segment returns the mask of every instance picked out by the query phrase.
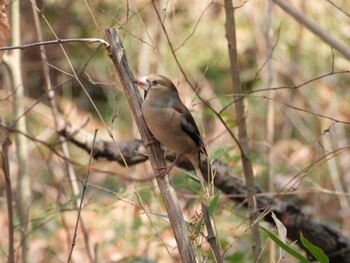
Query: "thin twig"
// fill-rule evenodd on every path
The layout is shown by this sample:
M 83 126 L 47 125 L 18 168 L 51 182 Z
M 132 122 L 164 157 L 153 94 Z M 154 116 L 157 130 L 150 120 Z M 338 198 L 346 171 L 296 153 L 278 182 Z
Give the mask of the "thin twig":
M 350 61 L 350 50 L 347 45 L 345 45 L 339 41 L 335 38 L 331 36 L 329 31 L 327 31 L 321 27 L 313 21 L 307 16 L 303 13 L 297 9 L 291 4 L 287 1 L 283 0 L 271 0 L 279 6 L 285 11 L 289 14 L 298 22 L 305 26 L 317 36 L 323 40 L 323 41 L 331 46 L 344 56 L 346 58 Z
M 281 29 L 281 24 L 278 29 L 278 31 L 276 39 L 274 45 L 271 47 L 269 47 L 269 53 L 268 57 L 263 64 L 257 71 L 255 75 L 255 80 L 256 80 L 259 74 L 265 66 L 266 64 L 271 63 L 272 55 L 274 51 L 277 46 L 279 40 Z M 268 44 L 269 46 L 272 44 Z M 269 31 L 268 34 L 270 34 Z M 271 41 L 270 39 L 269 41 Z
M 212 0 L 201 13 L 192 31 L 186 38 L 178 47 L 174 49 L 174 53 L 175 52 L 185 45 L 188 40 L 194 35 L 199 24 L 202 18 L 206 12 L 213 4 L 214 0 Z
M 275 102 L 276 102 L 289 108 L 299 111 L 314 115 L 318 117 L 328 119 L 334 121 L 335 123 L 350 124 L 350 122 L 348 121 L 337 119 L 333 117 L 328 116 L 323 114 L 317 113 L 314 112 L 309 110 L 297 107 L 293 105 L 274 98 L 269 97 L 264 95 L 260 96 L 254 95 L 246 95 L 247 97 L 260 98 Z M 238 99 L 231 102 L 230 102 L 226 105 L 223 108 L 220 112 L 221 113 L 225 110 L 230 106 L 239 100 L 240 99 Z M 241 96 L 239 95 L 231 95 L 234 96 Z
M 21 222 L 28 222 L 29 212 L 31 208 L 32 195 L 31 182 L 31 178 L 29 174 L 29 160 L 30 156 L 28 148 L 28 140 L 20 134 L 15 134 L 15 140 L 17 160 L 17 165 L 18 169 L 17 174 L 17 192 L 16 208 Z M 4 60 L 5 64 L 7 64 L 10 74 L 12 83 L 12 91 L 16 90 L 13 99 L 13 113 L 11 118 L 15 119 L 18 118 L 16 125 L 15 125 L 17 129 L 27 133 L 27 123 L 25 117 L 19 118 L 22 114 L 25 110 L 24 104 L 25 98 L 25 88 L 23 82 L 23 78 L 21 54 L 19 50 L 12 50 Z M 16 46 L 21 42 L 21 20 L 23 16 L 20 11 L 20 4 L 18 1 L 14 1 L 11 5 L 11 45 Z M 21 230 L 21 261 L 24 263 L 30 262 L 29 254 L 30 244 L 30 238 L 26 236 L 26 232 L 30 230 L 31 226 L 30 224 L 25 224 Z
M 82 42 L 91 44 L 94 43 L 100 43 L 106 47 L 108 47 L 108 43 L 105 40 L 96 38 L 77 38 L 75 39 L 59 39 L 55 40 L 45 41 L 34 43 L 20 45 L 4 47 L 1 47 L 0 50 L 9 50 L 18 49 L 22 50 L 33 47 L 38 46 L 49 45 L 58 44 L 71 43 L 75 43 Z
M 321 79 L 326 77 L 338 74 L 349 74 L 350 72 L 350 70 L 341 70 L 343 71 L 338 71 L 326 73 L 322 75 L 316 77 L 312 79 L 306 81 L 298 85 L 292 86 L 280 86 L 272 88 L 261 89 L 257 89 L 249 93 L 249 94 L 254 93 L 267 91 L 271 90 L 275 91 L 284 89 L 288 89 L 295 90 L 301 88 L 306 85 Z
M 223 262 L 222 257 L 220 253 L 219 249 L 216 242 L 216 238 L 211 222 L 207 206 L 202 202 L 201 201 L 202 212 L 205 224 L 207 229 L 208 235 L 206 238 L 210 245 L 213 252 L 216 263 L 221 263 Z
M 280 34 L 281 29 L 281 25 L 279 26 L 276 39 L 274 45 L 272 42 L 274 34 L 272 23 L 273 19 L 273 3 L 269 0 L 267 10 L 267 22 L 266 37 L 268 57 L 267 61 L 262 65 L 261 70 L 264 66 L 266 62 L 267 66 L 267 87 L 270 88 L 273 86 L 274 76 L 273 69 L 272 56 L 274 51 L 277 46 Z M 268 103 L 267 115 L 266 126 L 266 140 L 269 145 L 273 145 L 275 132 L 275 105 L 273 100 L 269 100 Z M 271 192 L 274 190 L 273 171 L 273 166 L 274 162 L 273 158 L 274 156 L 274 152 L 272 147 L 268 147 L 267 170 L 267 183 L 268 191 Z M 269 261 L 274 263 L 276 256 L 276 244 L 270 240 L 269 245 Z M 275 96 L 271 90 L 268 93 L 269 97 Z M 257 77 L 258 71 L 255 77 L 256 79 Z M 264 248 L 261 249 L 264 251 Z
M 10 263 L 15 262 L 14 257 L 14 233 L 13 216 L 12 191 L 10 173 L 9 163 L 8 152 L 10 141 L 8 137 L 8 131 L 2 127 L 0 127 L 0 142 L 1 148 L 0 152 L 1 158 L 0 163 L 1 161 L 1 168 L 3 172 L 5 181 L 6 201 L 7 205 L 8 227 L 8 262 Z
M 11 123 L 10 127 L 16 126 L 15 125 L 18 121 L 20 119 L 29 113 L 34 107 L 40 103 L 47 97 L 49 98 L 50 97 L 50 93 L 54 92 L 57 89 L 74 80 L 75 78 L 75 76 L 80 76 L 84 73 L 86 68 L 90 62 L 92 58 L 93 54 L 86 62 L 82 67 L 77 70 L 76 71 L 76 75 L 72 74 L 70 78 L 66 80 L 65 80 L 53 87 L 49 90 L 46 90 L 39 98 L 35 100 L 35 102 L 22 113 L 18 118 L 13 120 L 12 125 Z M 13 94 L 17 91 L 15 90 L 14 89 Z
M 283 102 L 279 100 L 275 99 L 265 96 L 261 96 L 261 98 L 266 99 L 270 101 L 273 101 L 281 104 L 289 108 L 299 111 L 314 115 L 318 117 L 326 119 L 331 120 L 337 123 L 341 123 L 349 125 L 350 123 L 349 121 L 345 121 L 336 119 L 332 117 L 328 116 L 305 109 L 299 108 L 290 104 Z M 254 97 L 256 96 L 251 96 Z
M 96 112 L 98 116 L 103 124 L 103 126 L 107 128 L 107 126 L 99 110 L 91 97 L 89 93 L 81 81 L 76 70 L 75 70 L 71 61 L 65 49 L 62 44 L 63 43 L 57 43 L 60 47 L 63 53 L 74 76 L 74 78 L 82 89 Z M 55 31 L 43 13 L 40 13 L 43 20 L 44 20 L 51 32 L 53 34 L 57 41 L 60 41 Z M 108 43 L 103 40 L 102 39 L 103 43 L 106 43 L 105 47 L 108 47 Z M 102 42 L 98 39 L 93 39 L 100 42 Z
M 346 10 L 344 10 L 339 6 L 333 2 L 329 0 L 325 0 L 329 3 L 344 14 L 349 17 L 350 17 L 350 13 L 345 11 Z
M 252 163 L 250 156 L 249 138 L 247 133 L 246 114 L 244 107 L 244 100 L 239 100 L 235 103 L 236 117 L 238 125 L 238 137 L 239 145 L 241 145 L 241 159 L 247 186 L 247 195 L 249 214 L 249 218 L 251 226 L 252 244 L 252 250 L 255 263 L 261 262 L 260 253 L 261 255 L 261 242 L 259 224 L 259 217 L 257 210 L 254 173 Z M 225 26 L 225 31 L 227 40 L 230 63 L 232 86 L 233 94 L 239 93 L 243 93 L 239 73 L 240 72 L 238 60 L 236 35 L 235 14 L 235 9 L 234 11 L 232 0 L 225 0 L 225 13 L 226 17 Z
M 48 148 L 53 153 L 59 157 L 63 160 L 79 167 L 83 169 L 87 169 L 87 166 L 80 163 L 69 158 L 62 154 L 57 150 L 56 151 L 56 146 L 63 142 L 59 142 L 54 144 L 50 144 L 35 137 L 31 135 L 24 133 L 18 129 L 3 125 L 4 124 L 0 123 L 0 127 L 14 133 L 18 133 L 24 136 L 30 140 L 34 142 L 38 143 Z M 89 169 L 92 171 L 101 173 L 106 174 L 118 176 L 127 181 L 134 181 L 132 180 L 138 181 L 138 179 L 133 179 L 128 177 L 121 173 L 107 171 L 91 167 Z M 147 158 L 143 155 L 144 158 L 135 158 L 138 160 L 133 162 L 133 164 L 141 162 L 146 160 Z M 122 164 L 124 164 L 121 157 L 119 155 L 118 157 L 118 162 Z M 80 144 L 76 142 L 78 145 Z M 79 146 L 82 147 L 82 145 Z M 86 147 L 85 150 L 87 149 Z
M 76 243 L 77 231 L 80 219 L 82 207 L 84 199 L 84 198 L 88 184 L 88 180 L 90 172 L 90 169 L 87 169 L 86 175 L 84 179 L 82 181 L 82 187 L 83 185 L 82 194 L 80 200 L 80 204 L 78 209 L 78 213 L 74 230 L 73 234 L 73 238 L 71 244 L 71 249 L 68 257 L 67 262 L 68 263 L 71 261 L 71 257 Z M 92 148 L 90 153 L 88 165 L 88 168 L 90 168 L 92 160 L 93 154 L 93 148 Z M 94 133 L 93 142 L 92 144 L 94 148 L 97 133 L 98 131 L 98 129 L 96 129 Z

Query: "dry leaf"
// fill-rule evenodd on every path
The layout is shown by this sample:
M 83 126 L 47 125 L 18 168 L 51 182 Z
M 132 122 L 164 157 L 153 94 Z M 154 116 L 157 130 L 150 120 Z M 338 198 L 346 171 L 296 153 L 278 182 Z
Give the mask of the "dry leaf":
M 10 35 L 10 27 L 7 15 L 7 10 L 8 4 L 7 6 L 4 2 L 4 0 L 0 0 L 0 47 L 4 47 L 8 45 L 8 43 Z M 0 60 L 1 62 L 4 52 L 4 51 L 0 51 Z

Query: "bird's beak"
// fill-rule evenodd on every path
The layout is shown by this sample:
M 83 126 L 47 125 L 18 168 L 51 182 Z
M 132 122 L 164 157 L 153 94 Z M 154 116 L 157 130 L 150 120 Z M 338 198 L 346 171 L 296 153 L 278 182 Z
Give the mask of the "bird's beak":
M 137 78 L 133 80 L 134 85 L 135 84 L 147 92 L 149 90 L 149 86 L 150 87 L 148 82 L 147 81 L 147 76 L 142 77 L 138 78 Z

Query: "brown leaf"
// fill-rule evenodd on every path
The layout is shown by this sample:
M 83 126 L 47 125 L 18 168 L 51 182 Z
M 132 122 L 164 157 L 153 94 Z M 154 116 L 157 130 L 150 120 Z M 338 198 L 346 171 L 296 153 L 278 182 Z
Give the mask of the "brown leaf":
M 10 34 L 10 27 L 7 15 L 7 10 L 8 4 L 7 6 L 4 2 L 4 0 L 0 0 L 0 47 L 1 47 L 7 46 L 9 40 Z M 4 52 L 4 51 L 0 51 L 0 60 L 1 62 Z

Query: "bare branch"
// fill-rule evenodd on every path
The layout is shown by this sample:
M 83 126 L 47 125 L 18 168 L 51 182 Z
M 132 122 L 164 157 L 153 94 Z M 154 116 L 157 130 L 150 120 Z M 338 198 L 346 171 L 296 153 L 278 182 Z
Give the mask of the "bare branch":
M 175 52 L 185 45 L 186 42 L 194 35 L 199 24 L 202 18 L 208 9 L 213 5 L 214 1 L 215 0 L 212 0 L 208 5 L 201 13 L 192 31 L 186 38 L 178 47 L 174 49 L 174 53 Z
M 82 182 L 83 187 L 79 205 L 78 209 L 78 213 L 72 239 L 71 245 L 71 249 L 68 257 L 67 262 L 68 263 L 71 261 L 71 257 L 74 249 L 77 235 L 77 231 L 80 219 L 83 201 L 84 201 L 84 198 L 88 184 L 88 180 L 89 176 L 91 163 L 93 155 L 93 150 L 91 150 L 89 160 L 88 167 L 85 178 Z M 96 128 L 94 135 L 92 145 L 92 149 L 94 148 L 97 132 L 98 131 Z
M 274 44 L 270 49 L 269 51 L 269 55 L 265 62 L 263 64 L 258 70 L 255 75 L 255 78 L 256 80 L 259 74 L 268 62 L 272 59 L 272 55 L 274 51 L 277 46 L 279 40 L 281 28 L 281 25 L 278 29 L 278 31 L 275 43 Z
M 285 11 L 292 16 L 300 23 L 306 27 L 316 35 L 324 41 L 331 46 L 349 60 L 350 60 L 350 50 L 347 45 L 345 45 L 337 40 L 337 39 L 331 36 L 330 33 L 325 30 L 300 11 L 298 10 L 288 2 L 284 0 L 272 0 Z
M 334 121 L 336 123 L 350 124 L 350 122 L 346 121 L 344 121 L 328 116 L 318 113 L 305 109 L 297 107 L 288 103 L 272 98 L 265 96 L 260 97 L 262 98 L 279 103 L 289 108 L 299 111 L 314 115 L 318 117 L 319 117 Z
M 196 262 L 188 234 L 187 229 L 176 194 L 170 183 L 168 175 L 158 176 L 160 171 L 159 168 L 165 166 L 166 164 L 159 145 L 154 145 L 148 143 L 151 139 L 151 135 L 143 119 L 141 111 L 141 98 L 137 89 L 133 84 L 134 77 L 129 67 L 126 57 L 125 51 L 119 36 L 119 32 L 115 29 L 107 29 L 106 34 L 111 46 L 108 49 L 109 55 L 114 64 L 128 101 L 136 123 L 139 129 L 142 138 L 144 142 L 149 147 L 146 147 L 147 153 L 151 163 L 162 196 L 164 201 L 171 225 L 174 232 L 182 262 L 192 263 Z
M 8 262 L 15 262 L 14 253 L 14 228 L 13 221 L 14 223 L 13 212 L 13 203 L 10 172 L 9 162 L 8 149 L 9 151 L 10 140 L 8 136 L 8 131 L 2 127 L 0 127 L 0 154 L 1 158 L 0 160 L 2 172 L 4 176 L 5 182 L 6 198 L 8 222 L 8 249 L 9 247 L 8 256 Z
M 341 70 L 343 71 L 338 71 L 334 72 L 332 71 L 329 73 L 324 74 L 316 77 L 312 79 L 306 81 L 298 85 L 294 86 L 282 86 L 271 88 L 261 89 L 257 89 L 251 92 L 250 95 L 251 93 L 262 92 L 272 90 L 276 91 L 277 90 L 288 89 L 295 90 L 300 88 L 306 85 L 321 79 L 326 77 L 338 74 L 350 74 L 350 70 Z
M 32 194 L 30 173 L 29 169 L 28 140 L 19 133 L 15 135 L 15 142 L 18 168 L 17 175 L 17 185 L 16 189 L 17 193 L 16 207 L 19 217 L 20 223 L 28 222 L 29 213 L 31 208 Z M 25 117 L 20 117 L 25 111 L 24 103 L 26 86 L 24 86 L 22 72 L 22 64 L 21 55 L 19 50 L 14 50 L 7 55 L 3 60 L 8 66 L 12 83 L 12 89 L 14 93 L 13 100 L 13 113 L 11 118 L 17 119 L 15 126 L 16 128 L 24 133 L 27 133 L 27 123 Z M 18 1 L 14 1 L 11 5 L 11 45 L 18 45 L 21 41 L 21 29 L 20 27 L 22 16 L 20 9 L 20 4 Z M 23 263 L 26 263 L 30 262 L 29 254 L 30 244 L 30 238 L 26 238 L 26 232 L 30 230 L 31 224 L 25 223 L 21 230 L 21 238 L 22 242 L 21 247 L 21 259 Z
M 249 214 L 249 218 L 251 226 L 252 245 L 252 249 L 254 260 L 254 262 L 261 262 L 261 242 L 259 224 L 258 218 L 259 218 L 256 208 L 255 184 L 254 173 L 250 155 L 249 139 L 248 137 L 246 119 L 246 115 L 244 107 L 244 95 L 241 100 L 239 98 L 235 104 L 236 113 L 236 117 L 238 125 L 238 141 L 241 148 L 241 159 L 247 186 L 247 195 Z M 233 94 L 245 93 L 244 92 L 241 87 L 241 83 L 239 75 L 240 70 L 239 67 L 237 49 L 235 22 L 235 9 L 234 11 L 232 0 L 225 0 L 225 14 L 226 18 L 225 23 L 225 30 L 228 46 L 228 51 L 230 62 L 231 77 Z
M 206 238 L 210 245 L 213 252 L 216 263 L 223 263 L 222 257 L 220 253 L 219 249 L 216 242 L 216 238 L 211 222 L 207 207 L 202 201 L 201 203 L 202 211 L 205 224 L 207 229 L 208 235 Z
M 328 0 L 325 0 L 328 2 L 337 9 L 343 13 L 347 16 L 350 17 L 350 13 L 345 11 L 346 10 L 344 10 L 339 6 L 332 1 Z
M 100 43 L 106 47 L 109 45 L 105 40 L 96 38 L 78 38 L 76 39 L 61 39 L 46 41 L 39 42 L 35 43 L 19 45 L 6 47 L 1 47 L 0 50 L 9 50 L 18 49 L 22 50 L 33 47 L 37 46 L 50 45 L 56 44 L 73 43 L 82 42 L 91 44 L 94 43 Z

